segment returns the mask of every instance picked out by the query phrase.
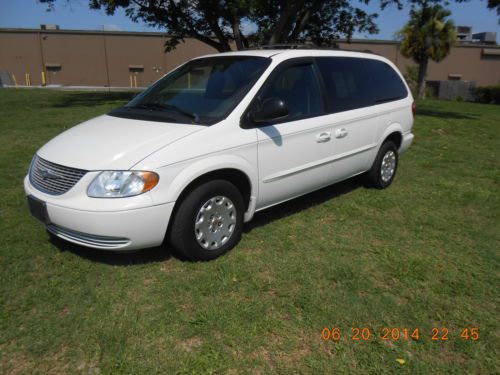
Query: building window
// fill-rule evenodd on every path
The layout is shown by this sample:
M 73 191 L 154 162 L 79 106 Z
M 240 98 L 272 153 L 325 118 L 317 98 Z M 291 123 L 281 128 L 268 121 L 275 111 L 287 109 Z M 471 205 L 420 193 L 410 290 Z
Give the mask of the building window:
M 61 64 L 51 63 L 47 63 L 45 66 L 45 67 L 48 72 L 52 72 L 55 73 L 61 71 L 62 67 L 61 68 Z
M 143 73 L 144 72 L 144 68 L 143 65 L 129 65 L 129 72 L 135 74 L 139 73 Z
M 482 55 L 485 56 L 500 56 L 500 49 L 492 48 L 483 48 L 482 51 Z
M 462 79 L 462 75 L 460 74 L 449 74 L 448 76 L 448 80 L 453 81 L 460 81 Z

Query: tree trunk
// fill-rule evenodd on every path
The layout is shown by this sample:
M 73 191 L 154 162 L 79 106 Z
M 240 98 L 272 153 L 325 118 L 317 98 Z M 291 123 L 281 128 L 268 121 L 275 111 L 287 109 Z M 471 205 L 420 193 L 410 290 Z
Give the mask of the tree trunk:
M 303 5 L 305 0 L 297 0 L 293 3 L 287 2 L 283 2 L 286 4 L 280 13 L 280 17 L 268 42 L 269 45 L 280 43 L 284 43 L 288 42 L 288 38 L 296 16 L 298 12 Z
M 220 52 L 226 52 L 231 51 L 230 47 L 223 45 L 215 40 L 207 36 L 195 33 L 196 34 L 187 34 L 190 36 L 210 46 Z
M 240 28 L 240 24 L 238 16 L 235 13 L 233 16 L 233 25 L 232 23 L 233 33 L 237 49 L 238 50 L 244 50 L 245 48 L 244 41 L 241 32 Z
M 417 86 L 417 90 L 418 98 L 423 99 L 425 98 L 426 81 L 428 64 L 428 58 L 425 58 L 419 65 L 418 77 Z
M 312 3 L 310 7 L 306 10 L 301 12 L 298 17 L 294 28 L 289 38 L 289 42 L 293 43 L 297 40 L 300 34 L 303 30 L 309 21 L 311 17 L 315 12 L 319 10 L 323 2 L 317 0 Z
M 231 51 L 231 48 L 228 40 L 224 34 L 224 33 L 217 23 L 216 21 L 210 21 L 209 23 L 212 31 L 219 42 L 219 43 L 221 47 L 219 50 L 221 52 L 227 52 Z

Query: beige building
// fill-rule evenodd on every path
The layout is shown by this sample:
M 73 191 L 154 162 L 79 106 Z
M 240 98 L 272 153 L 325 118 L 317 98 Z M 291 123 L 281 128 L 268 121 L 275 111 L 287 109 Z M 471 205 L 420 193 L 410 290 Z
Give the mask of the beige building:
M 186 39 L 186 43 L 178 45 L 177 49 L 169 53 L 164 53 L 165 33 L 139 33 L 135 32 L 17 29 L 0 29 L 0 77 L 9 77 L 19 85 L 43 85 L 83 86 L 140 87 L 147 86 L 172 69 L 191 58 L 216 51 L 210 47 L 194 39 Z M 428 80 L 451 80 L 474 81 L 478 85 L 489 85 L 500 84 L 500 46 L 470 44 L 455 46 L 448 57 L 440 63 L 430 62 Z M 340 48 L 352 50 L 369 51 L 385 56 L 394 62 L 403 73 L 412 62 L 401 55 L 398 41 L 353 40 L 349 43 L 343 41 L 339 41 Z

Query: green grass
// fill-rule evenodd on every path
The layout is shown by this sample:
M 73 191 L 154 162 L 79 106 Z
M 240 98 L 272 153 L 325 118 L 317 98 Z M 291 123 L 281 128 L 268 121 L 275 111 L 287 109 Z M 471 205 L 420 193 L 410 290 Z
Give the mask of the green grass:
M 499 373 L 499 337 L 498 312 L 499 258 L 499 106 L 427 100 L 418 104 L 414 146 L 401 159 L 395 184 L 383 191 L 364 188 L 356 178 L 258 214 L 246 227 L 241 243 L 226 256 L 208 263 L 184 262 L 157 248 L 134 254 L 110 254 L 81 248 L 61 242 L 51 243 L 42 225 L 29 216 L 21 184 L 34 152 L 59 132 L 123 103 L 130 94 L 78 93 L 32 90 L 0 90 L 0 235 L 0 373 L 167 374 L 306 373 L 310 374 L 333 373 Z M 322 341 L 323 327 L 340 327 L 342 334 L 350 336 L 352 327 L 372 329 L 370 341 Z M 383 341 L 380 337 L 383 327 L 420 328 L 420 340 Z M 479 327 L 479 341 L 465 341 L 459 337 L 464 327 Z M 448 341 L 431 341 L 432 327 L 448 327 Z

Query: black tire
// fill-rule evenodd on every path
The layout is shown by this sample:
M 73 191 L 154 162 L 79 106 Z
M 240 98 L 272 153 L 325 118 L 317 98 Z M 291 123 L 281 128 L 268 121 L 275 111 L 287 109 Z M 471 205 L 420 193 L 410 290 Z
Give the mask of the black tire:
M 371 168 L 367 173 L 366 177 L 369 184 L 371 186 L 378 189 L 382 189 L 386 188 L 391 185 L 396 175 L 398 164 L 398 150 L 395 144 L 391 141 L 387 141 L 383 143 Z M 391 152 L 391 150 L 394 154 L 395 164 L 392 175 L 388 180 L 383 180 L 381 172 L 383 160 L 385 155 Z
M 182 256 L 190 260 L 197 261 L 205 261 L 214 259 L 231 250 L 240 241 L 243 224 L 243 216 L 245 208 L 244 202 L 241 194 L 237 188 L 231 183 L 225 180 L 213 180 L 196 187 L 182 200 L 176 209 L 172 221 L 169 237 L 170 243 L 177 252 Z M 231 211 L 237 221 L 233 225 L 231 234 L 225 243 L 221 244 L 219 248 L 209 249 L 205 248 L 199 243 L 195 234 L 195 222 L 202 207 L 208 200 L 218 196 L 223 196 L 229 198 L 233 205 L 235 212 Z M 225 223 L 220 223 L 220 227 L 224 227 Z

